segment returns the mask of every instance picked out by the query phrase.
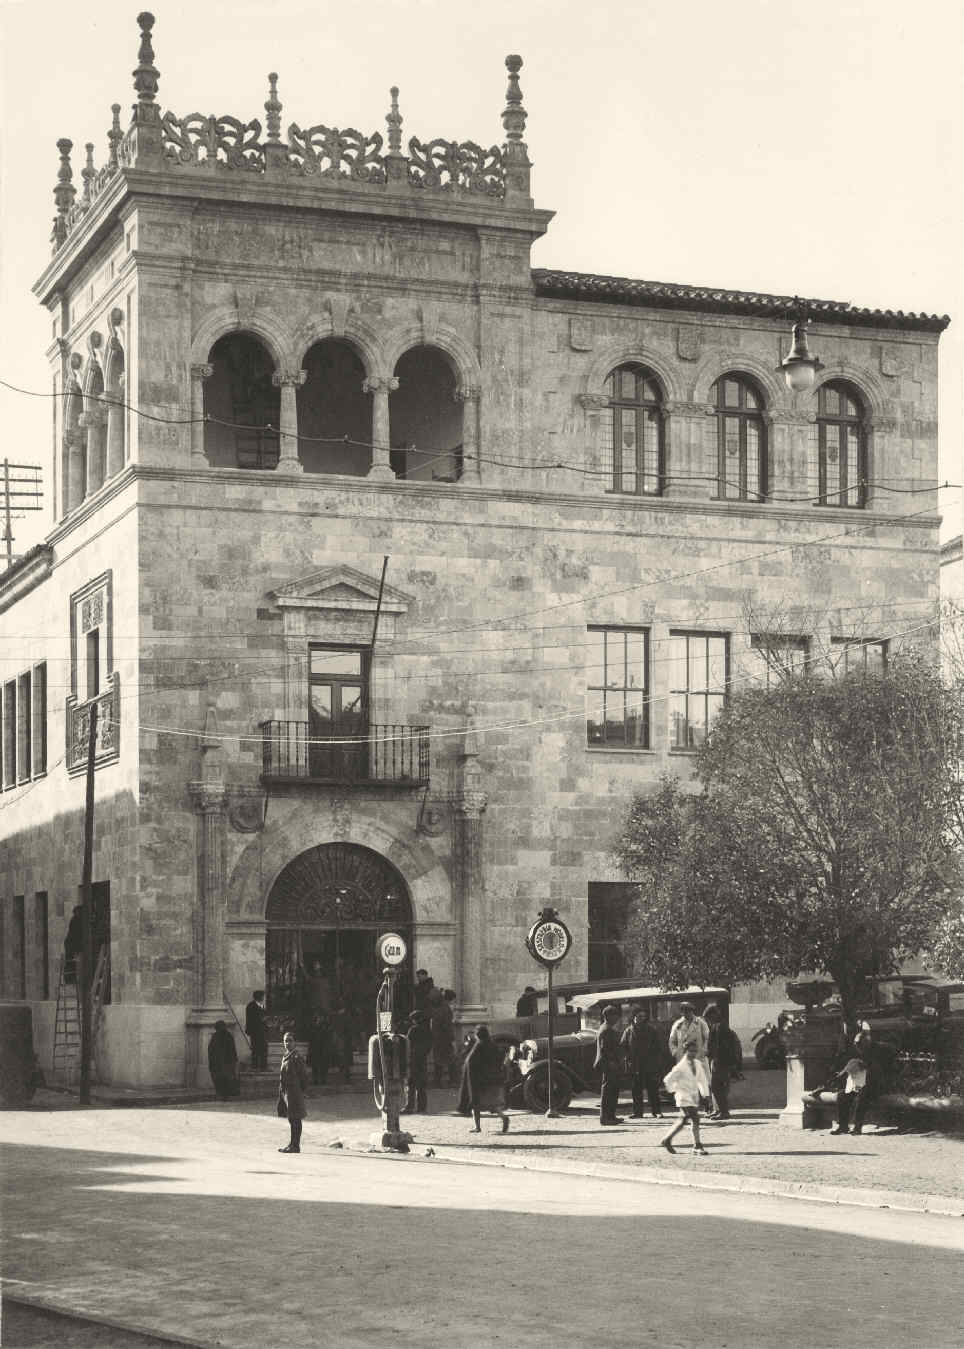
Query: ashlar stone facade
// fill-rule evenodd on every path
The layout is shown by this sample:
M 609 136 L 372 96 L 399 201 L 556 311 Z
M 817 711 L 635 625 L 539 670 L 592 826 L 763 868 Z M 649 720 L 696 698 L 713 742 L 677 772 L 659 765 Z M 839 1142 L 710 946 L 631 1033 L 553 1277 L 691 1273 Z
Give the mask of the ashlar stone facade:
M 56 521 L 45 543 L 0 580 L 0 635 L 25 672 L 45 663 L 43 766 L 4 782 L 0 831 L 4 994 L 32 1001 L 42 1055 L 50 1056 L 57 963 L 80 878 L 87 726 L 93 701 L 102 719 L 95 776 L 94 882 L 109 887 L 111 1000 L 104 1010 L 97 1067 L 108 1080 L 133 1083 L 207 1080 L 203 1049 L 210 1027 L 267 984 L 280 1021 L 314 958 L 328 998 L 368 999 L 376 932 L 398 924 L 439 986 L 455 988 L 462 1019 L 507 1015 L 534 972 L 523 937 L 541 906 L 554 904 L 575 934 L 568 979 L 604 969 L 614 833 L 630 798 L 670 770 L 689 780 L 692 750 L 734 679 L 766 676 L 759 652 L 773 639 L 840 659 L 885 659 L 889 643 L 932 641 L 939 572 L 936 502 L 936 343 L 946 320 L 809 300 L 810 342 L 823 367 L 812 390 L 791 394 L 780 373 L 800 301 L 532 269 L 529 252 L 552 218 L 532 203 L 518 57 L 510 57 L 501 147 L 403 139 L 397 91 L 392 92 L 386 139 L 291 123 L 285 137 L 276 75 L 260 121 L 160 115 L 150 15 L 142 15 L 134 121 L 122 131 L 116 109 L 103 169 L 88 155 L 79 198 L 62 140 L 52 260 L 34 289 L 54 320 Z

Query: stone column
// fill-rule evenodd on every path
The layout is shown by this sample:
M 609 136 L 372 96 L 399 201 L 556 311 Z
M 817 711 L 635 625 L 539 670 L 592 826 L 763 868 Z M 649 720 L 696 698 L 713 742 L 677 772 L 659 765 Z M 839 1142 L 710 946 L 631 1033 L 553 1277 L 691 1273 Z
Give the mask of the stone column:
M 186 1020 L 186 1085 L 210 1085 L 205 1051 L 216 1020 L 229 1019 L 224 999 L 222 958 L 224 915 L 226 792 L 220 765 L 220 742 L 216 738 L 216 722 L 213 709 L 209 712 L 202 748 L 202 779 L 188 784 L 189 795 L 198 818 L 197 843 L 197 899 L 194 928 L 195 982 L 194 1005 Z
M 89 398 L 87 408 L 79 417 L 79 425 L 86 433 L 86 472 L 85 495 L 92 495 L 103 485 L 105 474 L 105 442 L 107 410 L 102 403 Z
M 482 977 L 484 949 L 485 890 L 483 860 L 484 829 L 482 817 L 488 800 L 481 786 L 482 779 L 475 734 L 471 730 L 467 735 L 461 770 L 461 788 L 455 811 L 457 964 L 456 969 L 460 1021 L 476 1020 L 485 1015 L 487 1008 L 483 1000 Z
M 394 377 L 367 378 L 363 385 L 363 391 L 373 393 L 372 440 L 372 463 L 367 477 L 394 480 L 395 474 L 391 467 L 389 455 L 390 447 L 389 393 L 398 388 L 398 379 Z
M 67 484 L 67 512 L 74 510 L 81 504 L 85 494 L 85 459 L 86 433 L 78 426 L 66 430 L 63 435 L 68 449 Z
M 303 385 L 307 378 L 307 371 L 301 369 L 292 372 L 280 371 L 273 374 L 272 379 L 274 386 L 280 388 L 280 442 L 278 470 L 291 473 L 300 473 L 304 471 L 298 452 L 297 388 Z
M 123 376 L 116 381 L 115 387 L 110 394 L 107 407 L 106 456 L 106 477 L 112 478 L 122 471 L 125 461 L 124 433 L 125 415 L 125 381 Z
M 610 400 L 608 393 L 599 390 L 580 394 L 577 401 L 586 413 L 584 461 L 587 471 L 582 477 L 582 490 L 591 494 L 600 494 L 612 488 L 612 448 L 610 444 L 600 445 L 600 413 L 609 406 Z M 608 479 L 604 476 L 608 472 Z
M 479 444 L 479 408 L 481 389 L 474 386 L 463 386 L 456 390 L 454 398 L 463 403 L 463 421 L 462 432 L 463 466 L 462 477 L 469 482 L 480 483 L 482 478 Z
M 213 364 L 201 363 L 190 366 L 191 386 L 191 457 L 193 466 L 200 466 L 207 462 L 204 445 L 204 407 L 203 382 L 213 374 Z

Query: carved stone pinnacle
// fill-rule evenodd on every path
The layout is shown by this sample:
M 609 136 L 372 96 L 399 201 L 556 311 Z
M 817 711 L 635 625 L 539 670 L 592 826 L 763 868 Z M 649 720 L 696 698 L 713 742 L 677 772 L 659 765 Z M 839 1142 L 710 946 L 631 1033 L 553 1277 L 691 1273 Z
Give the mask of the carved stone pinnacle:
M 152 45 L 151 31 L 155 21 L 153 14 L 145 11 L 136 16 L 140 30 L 141 40 L 138 55 L 138 67 L 133 71 L 135 89 L 138 95 L 139 104 L 153 104 L 157 93 L 159 72 L 153 64 L 155 54 Z
M 266 113 L 267 135 L 267 141 L 274 143 L 279 143 L 281 122 L 282 106 L 277 93 L 278 74 L 273 72 L 268 74 L 269 86 L 269 96 L 264 105 Z
M 397 86 L 393 86 L 390 91 L 391 103 L 390 112 L 385 116 L 388 128 L 389 154 L 396 155 L 401 154 L 401 137 L 402 117 L 399 111 L 399 106 L 398 102 L 399 90 Z

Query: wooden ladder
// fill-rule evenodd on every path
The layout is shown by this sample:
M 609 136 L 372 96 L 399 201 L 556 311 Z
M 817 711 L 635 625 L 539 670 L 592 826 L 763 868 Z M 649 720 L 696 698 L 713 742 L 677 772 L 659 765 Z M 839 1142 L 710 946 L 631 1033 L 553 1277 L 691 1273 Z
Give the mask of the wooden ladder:
M 64 959 L 60 959 L 53 1050 L 53 1076 L 67 1086 L 71 1086 L 79 1076 L 81 1052 L 81 1015 L 79 986 L 77 982 L 64 982 Z M 103 996 L 108 970 L 109 954 L 107 946 L 102 946 L 98 952 L 91 992 L 91 1040 L 95 1055 L 98 1037 L 103 1017 Z

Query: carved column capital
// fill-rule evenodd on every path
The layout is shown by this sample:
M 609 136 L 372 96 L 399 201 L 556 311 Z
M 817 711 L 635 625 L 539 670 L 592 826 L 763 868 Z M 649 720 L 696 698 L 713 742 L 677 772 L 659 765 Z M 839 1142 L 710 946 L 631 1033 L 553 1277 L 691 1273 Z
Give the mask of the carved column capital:
M 392 376 L 390 377 L 370 377 L 365 379 L 362 386 L 362 392 L 376 394 L 381 392 L 385 392 L 389 393 L 398 389 L 399 385 L 398 377 Z
M 224 784 L 219 782 L 195 781 L 188 784 L 188 790 L 195 813 L 203 815 L 219 814 L 224 810 L 227 798 Z
M 97 428 L 106 424 L 108 410 L 105 404 L 92 401 L 78 419 L 78 425 L 82 428 Z
M 467 819 L 479 819 L 487 807 L 487 794 L 480 790 L 468 790 L 463 792 L 456 806 L 459 815 Z
M 602 410 L 609 406 L 610 400 L 609 395 L 604 392 L 586 392 L 578 396 L 578 402 L 583 409 L 589 412 L 597 412 Z
M 190 368 L 190 372 L 192 380 L 205 380 L 211 377 L 213 373 L 213 365 L 209 363 L 202 363 L 198 364 L 192 364 Z
M 307 377 L 307 372 L 304 368 L 291 371 L 285 370 L 274 372 L 272 376 L 272 383 L 276 388 L 291 387 L 297 388 L 305 384 Z
M 481 396 L 481 387 L 466 385 L 456 389 L 453 394 L 453 400 L 463 402 L 475 402 L 479 400 Z

